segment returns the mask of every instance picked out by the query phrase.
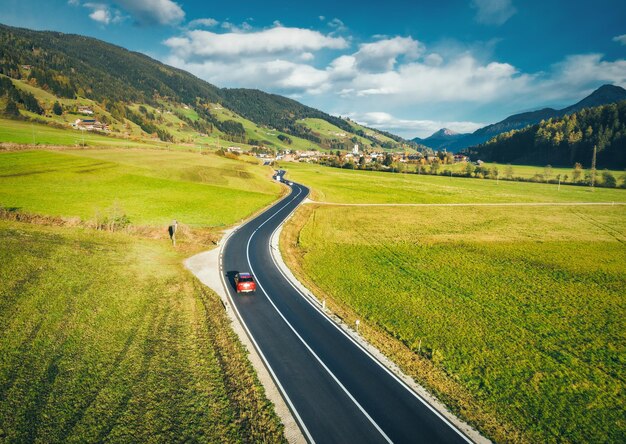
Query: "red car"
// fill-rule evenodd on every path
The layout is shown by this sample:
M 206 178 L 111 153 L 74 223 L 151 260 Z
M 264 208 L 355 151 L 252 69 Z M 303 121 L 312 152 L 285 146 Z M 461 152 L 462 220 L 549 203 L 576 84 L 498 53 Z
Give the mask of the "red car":
M 256 289 L 256 284 L 253 277 L 250 273 L 237 273 L 234 278 L 235 282 L 236 288 L 237 293 L 246 292 L 254 292 Z

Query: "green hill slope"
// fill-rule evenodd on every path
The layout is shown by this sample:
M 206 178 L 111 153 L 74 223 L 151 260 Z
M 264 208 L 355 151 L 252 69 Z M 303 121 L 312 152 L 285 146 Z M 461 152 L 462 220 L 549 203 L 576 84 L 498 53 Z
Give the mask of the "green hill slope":
M 307 106 L 288 98 L 251 89 L 221 89 L 184 71 L 168 66 L 146 56 L 93 38 L 56 32 L 36 31 L 0 25 L 0 73 L 12 79 L 17 93 L 7 84 L 0 92 L 0 110 L 14 117 L 36 118 L 46 123 L 53 122 L 65 124 L 82 116 L 74 115 L 79 105 L 93 106 L 94 117 L 109 125 L 110 131 L 128 137 L 154 137 L 169 142 L 214 143 L 218 137 L 238 143 L 254 145 L 261 144 L 280 149 L 293 148 L 306 149 L 313 143 L 318 149 L 324 149 L 319 138 L 304 125 L 299 124 L 300 120 L 310 118 L 324 120 L 352 136 L 366 136 L 348 121 Z M 387 142 L 383 147 L 390 149 L 400 148 L 405 141 L 397 136 L 383 135 L 374 130 L 365 137 L 373 141 L 383 139 Z M 216 112 L 216 105 L 236 115 L 225 120 L 224 113 Z M 63 111 L 63 115 L 54 115 L 53 108 L 57 100 Z

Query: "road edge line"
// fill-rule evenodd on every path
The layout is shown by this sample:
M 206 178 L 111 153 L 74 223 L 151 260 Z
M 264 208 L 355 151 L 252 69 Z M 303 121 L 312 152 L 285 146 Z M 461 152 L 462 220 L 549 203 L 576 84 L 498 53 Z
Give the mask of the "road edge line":
M 273 403 L 275 412 L 283 424 L 285 439 L 292 444 L 298 444 L 315 441 L 308 441 L 303 430 L 304 425 L 302 420 L 296 419 L 299 415 L 259 348 L 242 319 L 233 301 L 224 278 L 222 262 L 223 250 L 231 236 L 250 220 L 260 216 L 275 206 L 291 197 L 291 192 L 262 211 L 254 214 L 247 220 L 225 231 L 223 236 L 218 243 L 218 248 L 199 253 L 184 260 L 183 264 L 201 283 L 215 292 L 222 301 L 227 315 L 233 325 L 231 327 L 250 355 L 248 358 L 264 388 L 266 398 Z M 199 275 L 193 264 L 208 255 L 217 255 L 216 262 L 217 270 L 212 270 L 219 275 L 222 288 L 215 288 Z
M 454 430 L 462 437 L 469 442 L 484 444 L 492 442 L 482 435 L 473 427 L 453 414 L 445 405 L 412 378 L 404 373 L 394 362 L 345 323 L 336 317 L 332 317 L 322 309 L 322 305 L 318 298 L 304 285 L 299 281 L 285 263 L 280 252 L 279 243 L 280 234 L 285 223 L 291 218 L 298 207 L 296 207 L 274 231 L 271 236 L 269 246 L 270 254 L 277 268 L 294 289 L 316 310 L 332 325 L 342 333 L 385 371 L 402 385 L 408 391 Z

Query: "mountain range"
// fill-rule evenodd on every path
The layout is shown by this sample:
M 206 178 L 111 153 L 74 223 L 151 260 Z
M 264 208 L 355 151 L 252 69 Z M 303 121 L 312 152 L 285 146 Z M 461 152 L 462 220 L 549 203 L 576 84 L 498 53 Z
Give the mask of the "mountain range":
M 561 117 L 588 108 L 626 100 L 626 89 L 613 85 L 603 85 L 588 96 L 575 104 L 559 110 L 551 108 L 546 108 L 534 111 L 512 115 L 501 121 L 481 128 L 472 133 L 464 133 L 460 134 L 445 128 L 424 139 L 418 138 L 411 139 L 415 142 L 437 150 L 445 149 L 449 151 L 456 152 L 462 149 L 484 143 L 502 133 L 527 127 L 548 119 Z

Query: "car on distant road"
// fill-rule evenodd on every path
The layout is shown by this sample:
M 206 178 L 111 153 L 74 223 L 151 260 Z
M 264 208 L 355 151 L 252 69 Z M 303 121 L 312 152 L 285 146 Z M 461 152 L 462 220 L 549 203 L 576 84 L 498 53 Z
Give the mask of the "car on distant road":
M 248 273 L 241 272 L 236 274 L 234 279 L 235 281 L 235 285 L 237 293 L 248 292 L 256 292 L 256 284 L 252 275 Z

